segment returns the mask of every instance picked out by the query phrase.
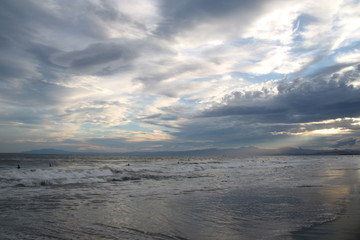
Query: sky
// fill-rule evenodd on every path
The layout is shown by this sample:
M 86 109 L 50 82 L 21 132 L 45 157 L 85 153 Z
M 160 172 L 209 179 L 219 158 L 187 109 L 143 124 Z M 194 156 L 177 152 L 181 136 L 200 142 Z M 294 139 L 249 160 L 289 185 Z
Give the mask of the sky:
M 141 151 L 175 151 L 212 148 L 235 148 L 249 146 L 264 148 L 297 147 L 316 149 L 360 149 L 360 0 L 301 0 L 125 0 L 1 0 L 0 8 L 0 152 L 16 152 L 42 148 L 53 148 L 71 151 L 114 152 Z

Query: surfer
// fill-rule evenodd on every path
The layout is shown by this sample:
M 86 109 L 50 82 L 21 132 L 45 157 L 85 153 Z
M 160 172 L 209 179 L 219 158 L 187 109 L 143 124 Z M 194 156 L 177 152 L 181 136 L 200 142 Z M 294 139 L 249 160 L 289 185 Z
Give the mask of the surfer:
M 17 168 L 20 169 L 20 165 L 18 163 Z
M 49 163 L 49 167 L 51 167 L 52 166 L 50 162 Z

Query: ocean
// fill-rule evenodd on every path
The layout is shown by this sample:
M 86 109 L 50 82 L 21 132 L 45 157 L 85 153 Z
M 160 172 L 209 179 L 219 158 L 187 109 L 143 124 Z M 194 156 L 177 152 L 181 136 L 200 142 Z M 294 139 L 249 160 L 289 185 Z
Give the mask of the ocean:
M 294 239 L 296 233 L 337 219 L 346 208 L 346 204 L 359 194 L 360 172 L 360 156 L 306 156 L 216 157 L 173 157 L 56 155 L 0 154 L 0 239 L 130 239 L 134 240 L 151 239 L 167 240 L 258 239 Z

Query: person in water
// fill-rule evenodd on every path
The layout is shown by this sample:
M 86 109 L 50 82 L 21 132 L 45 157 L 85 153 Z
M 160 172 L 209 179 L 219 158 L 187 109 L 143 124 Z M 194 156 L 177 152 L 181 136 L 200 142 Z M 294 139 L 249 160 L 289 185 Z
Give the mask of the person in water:
M 18 163 L 17 168 L 20 169 L 20 165 Z

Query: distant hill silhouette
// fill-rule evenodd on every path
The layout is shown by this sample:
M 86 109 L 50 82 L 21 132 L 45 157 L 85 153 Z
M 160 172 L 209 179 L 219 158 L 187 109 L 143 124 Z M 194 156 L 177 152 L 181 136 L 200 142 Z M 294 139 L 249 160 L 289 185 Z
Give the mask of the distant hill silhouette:
M 121 152 L 123 153 L 117 152 L 110 153 L 98 152 L 71 152 L 62 150 L 54 149 L 41 149 L 22 152 L 22 153 L 27 154 L 57 154 L 80 155 L 113 155 L 136 156 L 136 155 L 143 156 L 235 156 L 253 156 L 276 155 L 360 155 L 360 150 L 347 150 L 349 149 L 341 150 L 336 149 L 330 150 L 318 150 L 287 147 L 275 149 L 263 149 L 255 147 L 249 146 L 251 147 L 246 147 L 226 149 L 221 149 L 213 148 L 197 150 L 179 151 L 157 151 L 151 152 L 147 151 Z
M 44 149 L 32 150 L 23 152 L 21 153 L 30 154 L 73 154 L 73 152 L 64 151 L 62 150 L 54 149 L 48 148 L 50 149 Z

